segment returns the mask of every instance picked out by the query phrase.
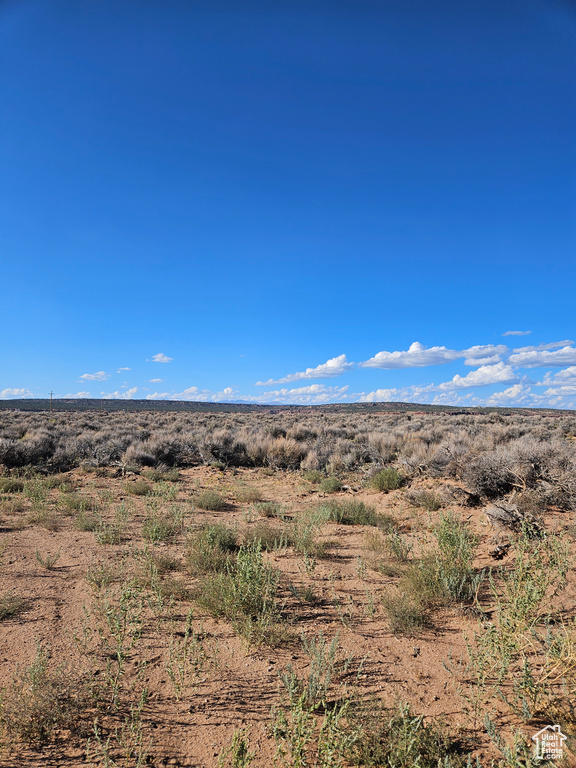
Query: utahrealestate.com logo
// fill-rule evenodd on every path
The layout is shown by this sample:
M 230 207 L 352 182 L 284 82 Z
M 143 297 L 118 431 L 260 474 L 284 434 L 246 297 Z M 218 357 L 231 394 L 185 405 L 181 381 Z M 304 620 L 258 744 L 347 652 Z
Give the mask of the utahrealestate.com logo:
M 562 758 L 565 744 L 567 738 L 561 731 L 559 725 L 548 725 L 533 736 L 532 739 L 535 743 L 535 758 L 541 760 L 557 760 Z

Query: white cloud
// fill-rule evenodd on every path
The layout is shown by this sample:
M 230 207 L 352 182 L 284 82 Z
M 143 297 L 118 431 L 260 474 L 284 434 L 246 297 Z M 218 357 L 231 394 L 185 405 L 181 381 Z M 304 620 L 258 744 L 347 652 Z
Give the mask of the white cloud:
M 261 381 L 256 382 L 256 386 L 266 386 L 278 384 L 289 383 L 305 379 L 329 378 L 338 376 L 351 369 L 354 364 L 347 361 L 347 355 L 343 354 L 328 360 L 328 361 L 313 368 L 308 368 L 304 371 L 286 375 L 286 376 L 276 380 L 272 379 L 265 382 Z
M 473 358 L 469 358 L 465 359 L 464 364 L 468 366 L 472 366 L 491 365 L 495 364 L 501 361 L 501 356 L 497 354 L 490 356 L 475 359 Z
M 181 392 L 155 392 L 147 395 L 146 399 L 151 400 L 165 400 L 178 401 L 201 402 L 225 402 L 233 399 L 239 399 L 238 394 L 233 388 L 229 387 L 217 392 L 213 392 L 206 389 L 202 390 L 195 386 L 188 388 Z M 248 398 L 240 398 L 244 400 Z
M 124 392 L 115 391 L 111 393 L 107 393 L 103 392 L 101 394 L 104 399 L 132 399 L 138 390 L 136 386 Z
M 364 362 L 360 363 L 360 367 L 389 368 L 387 369 L 414 367 L 420 367 L 447 363 L 457 358 L 458 354 L 454 350 L 450 350 L 444 346 L 437 346 L 426 349 L 420 342 L 414 342 L 407 351 L 396 351 L 392 352 L 384 351 L 379 352 L 375 356 Z
M 89 381 L 103 381 L 109 378 L 109 374 L 103 371 L 100 371 L 95 373 L 89 374 L 91 373 L 86 373 L 78 377 L 82 380 Z
M 557 387 L 550 388 L 544 391 L 544 396 L 559 396 L 563 397 L 576 395 L 576 384 L 572 385 L 565 385 Z
M 502 336 L 506 337 L 507 336 L 522 336 L 531 334 L 531 331 L 507 331 L 502 334 Z
M 120 367 L 119 369 L 118 367 L 117 373 L 119 373 L 125 371 L 131 371 L 131 368 L 127 367 Z
M 151 383 L 161 383 L 163 380 L 159 378 L 155 378 L 148 381 Z
M 512 404 L 520 404 L 525 402 L 530 392 L 530 387 L 521 383 L 518 383 L 502 391 L 494 393 L 485 400 L 485 405 Z
M 474 360 L 476 360 L 476 365 L 478 360 L 488 357 L 499 357 L 508 352 L 508 347 L 505 345 L 493 345 L 476 345 L 462 351 L 459 356 L 466 358 L 465 363 L 467 365 L 475 365 Z
M 169 399 L 176 400 L 189 400 L 193 401 L 197 400 L 202 401 L 209 399 L 209 398 L 212 393 L 208 390 L 201 390 L 197 387 L 193 386 L 184 390 L 183 392 L 171 395 Z
M 152 361 L 159 363 L 168 363 L 173 361 L 173 358 L 167 356 L 163 353 L 158 353 L 152 356 Z
M 565 385 L 576 384 L 576 366 L 571 366 L 553 374 L 550 372 L 546 372 L 542 382 L 537 382 L 536 385 L 538 386 Z
M 71 393 L 62 396 L 64 400 L 65 399 L 80 399 L 91 398 L 92 396 L 90 392 L 85 391 L 81 391 L 73 394 Z
M 264 404 L 268 403 L 283 404 L 323 404 L 333 400 L 340 400 L 347 399 L 348 385 L 340 387 L 329 387 L 319 384 L 305 386 L 296 388 L 285 388 L 267 391 L 256 397 L 242 398 L 252 402 Z
M 332 400 L 342 400 L 347 398 L 348 385 L 341 387 L 328 387 L 318 384 L 294 388 L 285 388 L 263 392 L 257 396 L 247 395 L 241 395 L 231 387 L 227 387 L 220 391 L 214 392 L 206 389 L 202 390 L 197 387 L 191 387 L 179 393 L 156 392 L 148 395 L 146 399 L 151 400 L 178 400 L 194 402 L 222 402 L 239 401 L 258 404 L 319 404 L 326 403 Z
M 15 398 L 20 399 L 34 397 L 33 393 L 29 390 L 25 388 L 6 388 L 0 392 L 0 399 L 8 399 Z
M 383 388 L 367 393 L 363 393 L 358 397 L 358 402 L 419 402 L 428 399 L 429 395 L 434 389 L 434 385 L 430 384 L 431 385 L 412 386 L 400 388 Z
M 576 364 L 576 348 L 569 346 L 565 346 L 555 351 L 549 351 L 549 347 L 542 349 L 537 348 L 533 349 L 528 348 L 511 355 L 508 359 L 509 363 L 517 367 L 524 367 L 529 368 L 533 367 L 556 366 L 572 365 Z
M 537 345 L 520 347 L 512 350 L 515 353 L 529 352 L 536 351 L 549 350 L 556 349 L 560 347 L 569 346 L 574 344 L 574 341 L 570 340 L 563 340 L 561 341 L 548 343 Z
M 440 405 L 463 406 L 467 407 L 471 405 L 471 399 L 473 399 L 473 392 L 467 392 L 456 395 L 456 391 L 453 390 L 449 392 L 443 392 L 434 396 L 430 402 L 435 405 Z
M 502 383 L 514 381 L 517 377 L 511 367 L 502 362 L 495 365 L 484 365 L 464 376 L 455 375 L 451 381 L 440 384 L 437 389 L 444 390 L 449 390 L 489 385 L 497 383 Z
M 367 361 L 358 364 L 362 367 L 371 367 L 385 369 L 394 369 L 438 365 L 448 363 L 460 358 L 466 358 L 466 365 L 476 365 L 475 359 L 499 356 L 507 352 L 508 348 L 504 345 L 477 345 L 464 350 L 453 350 L 443 346 L 438 346 L 427 348 L 418 342 L 414 342 L 407 351 L 381 351 Z

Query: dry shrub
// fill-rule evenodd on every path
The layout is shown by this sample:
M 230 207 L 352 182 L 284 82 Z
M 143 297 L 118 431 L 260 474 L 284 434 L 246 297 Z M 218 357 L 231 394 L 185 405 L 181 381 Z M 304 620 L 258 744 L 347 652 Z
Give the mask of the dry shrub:
M 443 506 L 443 499 L 437 494 L 432 491 L 421 489 L 411 491 L 407 495 L 408 501 L 415 506 L 422 508 L 428 511 L 436 511 Z
M 20 741 L 28 744 L 37 745 L 47 742 L 61 729 L 78 730 L 81 723 L 82 714 L 88 710 L 91 704 L 87 689 L 79 675 L 63 665 L 55 666 L 46 647 L 38 645 L 35 660 L 27 667 L 17 670 L 9 686 L 3 690 L 0 708 L 0 729 L 5 740 L 11 744 Z
M 277 525 L 274 526 L 265 521 L 259 521 L 245 532 L 243 540 L 244 546 L 269 551 L 290 545 L 290 541 L 285 530 Z
M 221 511 L 226 508 L 226 501 L 222 495 L 218 492 L 213 490 L 205 490 L 196 495 L 193 500 L 195 505 L 200 509 L 207 511 Z
M 24 483 L 22 480 L 15 478 L 8 477 L 6 478 L 0 478 L 0 492 L 10 494 L 22 492 L 24 489 Z
M 127 483 L 125 486 L 125 490 L 129 495 L 140 496 L 146 496 L 152 494 L 152 488 L 146 481 L 142 480 L 136 480 L 136 481 Z
M 385 615 L 388 621 L 391 631 L 395 633 L 410 635 L 430 626 L 431 622 L 426 605 L 415 596 L 410 595 L 400 591 L 392 592 L 392 591 L 382 595 L 381 600 Z
M 243 503 L 247 503 L 262 502 L 262 496 L 261 492 L 257 489 L 249 486 L 243 486 L 236 489 L 235 494 L 237 501 Z
M 497 498 L 513 491 L 537 490 L 545 504 L 568 510 L 576 508 L 576 461 L 573 448 L 574 421 L 564 416 L 555 419 L 545 412 L 475 414 L 471 413 L 385 414 L 365 411 L 325 412 L 307 408 L 295 410 L 283 409 L 273 413 L 186 412 L 157 414 L 143 412 L 91 413 L 71 412 L 61 413 L 55 423 L 47 413 L 5 411 L 0 426 L 0 465 L 4 465 L 4 481 L 28 477 L 33 474 L 61 472 L 75 466 L 122 468 L 137 467 L 162 468 L 217 464 L 223 468 L 237 466 L 313 471 L 325 474 L 358 471 L 367 476 L 376 468 L 394 469 L 410 476 L 459 478 L 484 497 Z M 390 481 L 384 481 L 383 491 L 390 488 Z
M 371 476 L 369 483 L 371 487 L 381 492 L 386 492 L 400 488 L 404 481 L 403 477 L 396 468 L 388 467 L 380 470 Z
M 11 619 L 19 615 L 28 609 L 29 605 L 29 601 L 10 592 L 0 597 L 0 621 Z
M 353 499 L 344 499 L 340 501 L 330 501 L 323 505 L 329 512 L 331 519 L 341 524 L 348 525 L 364 525 L 376 527 L 379 521 L 375 508 L 361 501 Z
M 277 518 L 283 518 L 284 514 L 282 506 L 276 502 L 258 502 L 251 505 L 250 509 L 258 514 L 268 518 L 276 517 Z
M 232 530 L 221 524 L 206 525 L 190 534 L 187 544 L 187 550 L 185 559 L 188 569 L 192 575 L 199 575 L 224 571 L 227 564 L 237 550 L 237 536 L 236 531 Z

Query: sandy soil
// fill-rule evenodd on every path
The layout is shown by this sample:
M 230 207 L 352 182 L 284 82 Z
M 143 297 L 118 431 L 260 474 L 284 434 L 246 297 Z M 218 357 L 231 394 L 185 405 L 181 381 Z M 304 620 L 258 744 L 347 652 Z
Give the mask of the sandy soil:
M 389 705 L 400 699 L 410 702 L 417 713 L 445 719 L 452 731 L 488 764 L 499 755 L 485 734 L 464 715 L 464 702 L 457 689 L 457 677 L 447 669 L 465 654 L 465 636 L 478 630 L 478 616 L 446 607 L 433 612 L 433 626 L 410 637 L 391 632 L 378 598 L 397 581 L 372 567 L 387 556 L 374 554 L 367 546 L 367 527 L 325 524 L 320 539 L 329 542 L 327 554 L 307 563 L 291 547 L 264 555 L 282 574 L 280 590 L 291 638 L 278 648 L 249 646 L 225 620 L 216 620 L 202 612 L 185 591 L 169 611 L 145 606 L 141 635 L 128 655 L 122 680 L 123 702 L 117 711 L 88 710 L 78 716 L 86 721 L 79 733 L 60 732 L 39 749 L 19 742 L 0 749 L 0 766 L 83 766 L 98 763 L 87 757 L 87 739 L 94 745 L 92 721 L 98 715 L 105 736 L 113 735 L 125 717 L 127 701 L 136 702 L 144 688 L 150 692 L 142 710 L 143 742 L 150 745 L 146 765 L 214 768 L 237 728 L 247 731 L 256 768 L 273 766 L 275 746 L 270 730 L 272 708 L 281 702 L 279 672 L 289 664 L 303 674 L 310 664 L 299 635 L 313 636 L 322 631 L 329 640 L 338 635 L 341 655 L 354 658 L 345 681 L 360 694 L 374 693 Z M 102 476 L 75 471 L 67 474 L 65 490 L 77 497 L 94 499 L 105 520 L 111 520 L 122 501 L 130 511 L 121 543 L 100 545 L 94 533 L 76 528 L 77 511 L 67 510 L 61 501 L 67 494 L 54 487 L 36 507 L 22 493 L 5 495 L 0 520 L 4 549 L 0 571 L 0 595 L 10 592 L 27 600 L 24 612 L 0 622 L 0 687 L 8 687 L 16 670 L 34 662 L 38 644 L 50 649 L 53 666 L 65 663 L 78 674 L 104 677 L 105 659 L 88 649 L 90 632 L 97 628 L 96 589 L 87 577 L 104 563 L 116 576 L 141 574 L 141 553 L 146 544 L 141 534 L 149 497 L 131 495 L 126 489 L 141 478 Z M 287 516 L 319 504 L 322 494 L 297 473 L 270 473 L 263 470 L 221 470 L 203 467 L 181 471 L 173 500 L 160 499 L 161 506 L 183 505 L 186 529 L 218 520 L 243 532 L 263 522 L 247 501 L 239 501 L 251 492 L 282 505 Z M 401 531 L 409 537 L 422 537 L 438 514 L 411 507 L 404 489 L 384 494 L 361 488 L 350 477 L 350 489 L 329 496 L 336 499 L 354 496 L 395 518 Z M 200 670 L 188 670 L 185 687 L 179 700 L 166 670 L 170 638 L 183 639 L 186 615 L 193 610 L 192 626 L 204 648 Z M 493 535 L 481 507 L 472 508 L 452 503 L 447 507 L 469 523 L 480 538 L 476 567 L 495 566 Z M 147 545 L 163 555 L 171 554 L 179 567 L 162 578 L 175 580 L 182 588 L 193 588 L 195 580 L 184 567 L 186 532 L 168 544 Z M 228 505 L 220 512 L 201 511 L 191 503 L 196 493 L 209 488 L 223 493 Z M 548 528 L 568 526 L 567 516 L 551 509 L 545 521 Z M 314 589 L 313 602 L 297 601 L 289 586 Z M 567 607 L 574 601 L 574 573 L 563 599 Z M 502 709 L 502 728 L 514 728 L 514 719 Z M 51 570 L 39 562 L 60 553 Z M 422 487 L 433 488 L 433 481 L 422 481 Z

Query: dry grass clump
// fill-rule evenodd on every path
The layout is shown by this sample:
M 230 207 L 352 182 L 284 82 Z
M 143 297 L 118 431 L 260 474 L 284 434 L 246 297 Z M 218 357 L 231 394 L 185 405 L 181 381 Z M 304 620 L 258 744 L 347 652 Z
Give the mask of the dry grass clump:
M 432 530 L 436 546 L 436 551 L 425 552 L 419 559 L 413 559 L 402 580 L 404 591 L 417 597 L 428 606 L 473 600 L 483 574 L 475 572 L 473 562 L 478 542 L 478 538 L 473 534 L 468 526 L 463 523 L 452 513 L 440 516 L 439 520 Z
M 52 553 L 42 554 L 37 548 L 35 553 L 37 562 L 44 568 L 47 570 L 54 570 L 59 559 L 61 555 L 61 551 L 60 549 Z
M 381 595 L 381 603 L 390 628 L 393 633 L 409 635 L 414 634 L 432 625 L 427 607 L 418 597 L 412 596 L 401 591 L 391 591 Z
M 80 531 L 93 531 L 97 530 L 101 522 L 101 518 L 97 514 L 86 511 L 81 511 L 76 517 L 74 521 L 74 527 Z
M 418 507 L 430 512 L 437 511 L 444 505 L 444 501 L 440 495 L 432 491 L 421 489 L 416 489 L 407 493 L 407 500 L 416 507 Z
M 369 486 L 381 492 L 386 492 L 400 488 L 404 481 L 404 479 L 400 472 L 394 468 L 390 467 L 383 468 L 371 476 L 369 482 Z
M 399 577 L 395 588 L 384 593 L 380 600 L 393 632 L 410 634 L 431 624 L 430 612 L 440 606 L 462 603 L 470 603 L 475 597 L 484 574 L 476 571 L 472 566 L 478 542 L 477 537 L 452 512 L 441 516 L 432 529 L 434 547 L 425 548 L 419 557 L 414 557 L 412 544 L 396 530 L 389 532 L 379 544 L 400 567 L 388 569 L 386 561 L 378 563 L 376 567 L 388 575 Z
M 409 704 L 401 702 L 389 709 L 379 700 L 372 698 L 353 705 L 349 713 L 349 727 L 357 732 L 358 736 L 349 748 L 347 756 L 352 765 L 373 767 L 388 766 L 392 768 L 404 768 L 410 766 L 421 768 L 463 768 L 467 765 L 466 756 L 460 754 L 459 746 L 442 725 L 434 721 L 426 723 L 423 716 L 414 714 Z
M 29 606 L 29 601 L 22 597 L 14 594 L 12 592 L 8 592 L 0 597 L 0 621 L 2 621 L 14 618 L 27 610 Z
M 146 496 L 151 494 L 153 489 L 146 481 L 142 480 L 136 480 L 136 481 L 127 483 L 125 486 L 125 490 L 127 494 L 137 496 Z
M 58 488 L 64 492 L 71 492 L 73 489 L 73 484 L 70 478 L 65 474 L 57 474 L 55 475 L 49 475 L 43 479 L 43 484 L 45 488 L 49 490 Z
M 212 490 L 205 490 L 196 495 L 193 500 L 196 507 L 206 511 L 221 511 L 226 508 L 226 500 L 219 492 Z
M 97 511 L 99 506 L 97 501 L 91 497 L 83 496 L 77 493 L 69 493 L 67 494 L 62 494 L 59 500 L 59 505 L 62 509 L 63 513 L 67 514 L 93 512 L 93 513 Z
M 0 478 L 0 492 L 5 493 L 13 494 L 14 493 L 21 493 L 24 489 L 24 482 L 20 479 L 8 477 L 3 477 L 5 478 Z
M 317 470 L 308 470 L 303 473 L 303 478 L 308 482 L 314 485 L 317 485 L 321 483 L 325 476 L 321 471 Z
M 155 483 L 158 482 L 169 482 L 176 483 L 180 481 L 180 474 L 178 468 L 165 468 L 163 469 L 159 468 L 157 469 L 147 469 L 142 472 L 143 477 Z
M 279 605 L 276 598 L 281 574 L 263 560 L 259 543 L 255 543 L 249 546 L 241 546 L 235 555 L 226 559 L 221 570 L 207 574 L 196 584 L 195 601 L 213 616 L 226 618 L 237 632 L 252 644 L 276 645 L 286 638 L 286 634 Z
M 374 507 L 368 505 L 361 501 L 353 499 L 345 499 L 337 501 L 331 501 L 321 506 L 327 510 L 331 519 L 341 524 L 348 525 L 365 525 L 375 527 L 379 525 L 379 518 Z
M 154 543 L 173 541 L 183 530 L 184 526 L 184 512 L 181 506 L 174 504 L 167 509 L 162 508 L 158 503 L 148 504 L 146 515 L 142 527 L 142 535 L 145 540 Z
M 328 541 L 319 541 L 318 537 L 321 532 L 321 527 L 331 519 L 331 513 L 326 507 L 322 506 L 315 509 L 303 510 L 298 512 L 286 527 L 287 535 L 291 544 L 299 554 L 309 557 L 320 557 L 326 554 L 330 545 Z
M 250 509 L 254 512 L 268 518 L 284 518 L 284 514 L 282 505 L 276 502 L 258 502 L 251 505 Z
M 243 503 L 254 503 L 263 502 L 262 493 L 258 489 L 248 486 L 241 486 L 235 490 L 235 496 L 237 501 Z
M 81 717 L 91 706 L 91 700 L 86 687 L 81 678 L 63 665 L 56 666 L 52 661 L 49 650 L 45 646 L 38 645 L 35 659 L 29 666 L 17 671 L 10 684 L 3 692 L 0 708 L 0 729 L 4 740 L 9 743 L 22 742 L 36 746 L 40 745 L 50 740 L 60 729 L 77 730 L 82 722 Z
M 236 551 L 238 547 L 237 542 L 237 532 L 221 524 L 208 524 L 190 533 L 187 544 L 187 549 L 185 559 L 188 570 L 193 575 L 198 576 L 204 574 L 224 571 L 228 562 Z
M 320 490 L 325 493 L 334 493 L 339 492 L 342 488 L 342 483 L 338 478 L 334 476 L 323 478 L 320 482 Z
M 271 551 L 285 548 L 291 544 L 291 542 L 285 528 L 276 525 L 272 525 L 266 521 L 261 520 L 247 530 L 244 534 L 243 540 L 244 546 L 251 547 L 267 551 Z
M 15 518 L 21 516 L 27 509 L 26 501 L 19 496 L 15 497 L 0 497 L 0 514 L 5 515 L 10 518 Z M 22 520 L 11 520 L 11 527 L 19 527 L 26 522 Z

